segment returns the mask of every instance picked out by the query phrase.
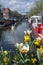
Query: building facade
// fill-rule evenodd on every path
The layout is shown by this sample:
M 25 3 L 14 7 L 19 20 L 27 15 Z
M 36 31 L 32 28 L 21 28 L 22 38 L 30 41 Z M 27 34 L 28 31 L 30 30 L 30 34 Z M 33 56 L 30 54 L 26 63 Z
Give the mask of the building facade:
M 3 17 L 4 19 L 8 19 L 12 17 L 13 16 L 12 11 L 8 8 L 4 8 L 3 11 Z
M 1 7 L 0 10 L 0 19 L 3 18 L 3 13 Z

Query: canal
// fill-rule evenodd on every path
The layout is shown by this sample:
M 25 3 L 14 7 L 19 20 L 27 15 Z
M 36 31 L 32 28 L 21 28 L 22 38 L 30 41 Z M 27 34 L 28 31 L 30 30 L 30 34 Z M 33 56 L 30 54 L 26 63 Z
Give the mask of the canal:
M 2 47 L 7 50 L 11 50 L 10 49 L 14 50 L 14 45 L 17 43 L 23 43 L 24 31 L 27 31 L 25 30 L 29 29 L 29 25 L 27 21 L 25 20 L 22 21 L 17 24 L 16 23 L 16 27 L 14 24 L 13 28 L 14 27 L 12 31 L 12 26 L 8 28 L 7 28 L 4 30 L 0 30 L 0 47 Z

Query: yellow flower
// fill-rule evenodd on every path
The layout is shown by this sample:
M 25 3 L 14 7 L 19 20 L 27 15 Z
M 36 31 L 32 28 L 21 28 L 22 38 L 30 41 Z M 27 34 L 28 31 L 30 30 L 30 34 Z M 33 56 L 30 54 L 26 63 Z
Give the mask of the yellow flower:
M 3 61 L 6 63 L 10 62 L 9 61 L 9 58 L 5 57 L 4 59 L 3 57 Z
M 39 50 L 42 51 L 43 51 L 43 48 L 41 46 Z
M 34 58 L 32 59 L 32 63 L 34 63 L 38 61 L 36 60 L 38 59 Z
M 39 46 L 40 46 L 40 40 L 36 39 L 34 43 L 34 45 Z
M 4 51 L 4 54 L 7 55 L 9 53 L 6 51 Z
M 31 40 L 30 36 L 26 35 L 24 37 L 24 42 L 27 42 Z
M 33 43 L 37 46 L 40 46 L 39 42 L 37 42 Z
M 40 45 L 40 48 L 42 48 L 42 45 Z
M 43 56 L 43 47 L 41 47 L 39 48 L 41 55 L 42 58 Z

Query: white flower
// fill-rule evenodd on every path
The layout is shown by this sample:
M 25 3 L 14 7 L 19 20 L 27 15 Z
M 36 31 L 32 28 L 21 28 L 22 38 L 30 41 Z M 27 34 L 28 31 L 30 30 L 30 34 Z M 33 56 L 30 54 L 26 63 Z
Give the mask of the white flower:
M 16 43 L 16 47 L 19 48 L 20 44 L 18 43 Z
M 4 53 L 6 55 L 9 53 L 5 50 Z
M 29 46 L 25 47 L 27 46 L 23 46 L 20 50 L 20 52 L 23 52 L 21 53 L 26 54 L 29 50 Z
M 26 50 L 29 51 L 29 46 L 25 47 L 27 46 L 23 46 L 22 50 Z
M 29 35 L 32 31 L 31 30 L 27 30 L 27 32 Z
M 26 34 L 26 31 L 24 31 L 24 34 Z
M 24 45 L 22 49 L 26 49 L 26 45 L 25 47 Z
M 20 47 L 24 46 L 23 45 L 23 43 L 20 43 Z
M 35 39 L 41 40 L 41 38 L 39 37 Z
M 29 45 L 27 48 L 27 51 L 29 51 Z

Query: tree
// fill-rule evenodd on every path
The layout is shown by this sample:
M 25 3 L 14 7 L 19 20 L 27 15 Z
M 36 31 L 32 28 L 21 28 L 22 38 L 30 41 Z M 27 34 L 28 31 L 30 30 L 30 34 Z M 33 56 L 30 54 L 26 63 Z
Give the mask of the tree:
M 14 18 L 15 17 L 17 17 L 19 19 L 21 16 L 22 18 L 22 15 L 16 11 L 13 11 Z
M 42 14 L 43 10 L 43 0 L 38 0 L 40 1 L 35 2 L 35 7 L 31 8 L 30 11 L 27 16 L 29 17 L 33 15 L 35 15 Z

